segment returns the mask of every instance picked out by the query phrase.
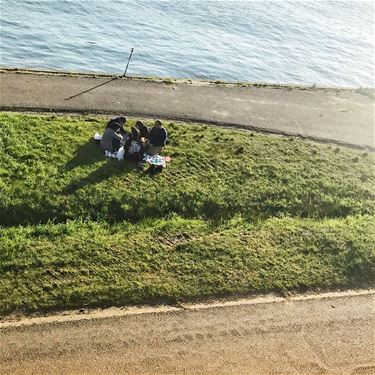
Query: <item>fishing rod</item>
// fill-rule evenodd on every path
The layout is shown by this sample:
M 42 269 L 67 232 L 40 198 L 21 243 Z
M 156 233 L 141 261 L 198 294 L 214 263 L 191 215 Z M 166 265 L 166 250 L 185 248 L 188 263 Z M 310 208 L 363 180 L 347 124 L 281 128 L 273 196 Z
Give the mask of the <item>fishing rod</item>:
M 77 94 L 71 96 L 67 98 L 65 98 L 65 100 L 69 100 L 79 96 L 83 94 L 93 90 L 97 88 L 107 84 L 119 78 L 124 78 L 126 75 L 127 71 L 134 49 L 135 48 L 131 48 L 130 53 L 125 70 L 123 75 L 121 76 L 116 76 L 113 78 L 105 82 L 88 89 Z

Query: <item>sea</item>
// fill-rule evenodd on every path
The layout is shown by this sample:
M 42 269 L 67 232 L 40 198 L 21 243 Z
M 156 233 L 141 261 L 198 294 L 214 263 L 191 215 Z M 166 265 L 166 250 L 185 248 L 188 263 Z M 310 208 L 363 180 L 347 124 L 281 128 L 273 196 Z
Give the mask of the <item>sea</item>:
M 272 1 L 220 0 L 133 0 L 126 1 L 104 0 L 71 1 L 55 0 L 35 1 L 27 0 L 0 0 L 1 30 L 0 67 L 14 67 L 122 74 L 128 61 L 130 49 L 134 48 L 127 74 L 134 76 L 152 76 L 240 82 L 255 82 L 346 87 L 374 87 L 374 1 Z

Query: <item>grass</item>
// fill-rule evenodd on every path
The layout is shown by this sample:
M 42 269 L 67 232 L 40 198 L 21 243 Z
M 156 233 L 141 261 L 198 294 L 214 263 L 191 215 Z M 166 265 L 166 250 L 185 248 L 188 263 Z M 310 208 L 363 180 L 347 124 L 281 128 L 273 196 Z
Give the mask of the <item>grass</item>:
M 165 79 L 164 78 L 162 82 L 168 85 L 171 85 L 175 83 L 172 79 L 168 78 Z
M 96 117 L 70 117 L 3 114 L 0 118 L 0 286 L 0 314 L 71 307 L 115 305 L 157 301 L 169 301 L 235 293 L 372 285 L 375 279 L 375 223 L 374 154 L 295 139 L 211 127 L 204 125 L 177 123 L 166 124 L 171 139 L 164 152 L 172 157 L 172 161 L 162 174 L 152 177 L 138 171 L 130 163 L 104 159 L 99 147 L 90 139 L 94 133 L 103 129 L 104 121 Z

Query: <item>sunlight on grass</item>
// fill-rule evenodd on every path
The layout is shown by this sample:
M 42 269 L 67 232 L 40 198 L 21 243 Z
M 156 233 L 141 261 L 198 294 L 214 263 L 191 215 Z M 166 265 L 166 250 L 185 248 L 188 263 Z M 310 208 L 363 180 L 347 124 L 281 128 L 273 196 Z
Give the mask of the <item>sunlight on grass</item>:
M 286 290 L 368 285 L 375 281 L 375 242 L 374 223 L 375 201 L 374 154 L 370 153 L 295 139 L 212 127 L 198 124 L 166 123 L 170 140 L 163 154 L 172 156 L 172 161 L 161 174 L 153 177 L 139 171 L 129 162 L 105 159 L 98 145 L 91 140 L 94 133 L 103 131 L 105 121 L 95 117 L 67 117 L 2 113 L 0 117 L 0 298 L 0 313 L 71 307 L 84 305 L 99 306 L 158 301 L 173 302 L 186 298 L 277 290 Z

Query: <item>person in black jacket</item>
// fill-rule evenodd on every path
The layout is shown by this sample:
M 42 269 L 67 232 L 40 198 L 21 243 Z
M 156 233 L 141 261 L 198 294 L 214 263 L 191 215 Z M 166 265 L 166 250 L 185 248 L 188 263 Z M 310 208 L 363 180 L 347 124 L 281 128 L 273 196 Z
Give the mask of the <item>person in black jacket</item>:
M 156 119 L 154 127 L 151 129 L 149 137 L 147 153 L 150 155 L 155 155 L 161 152 L 166 143 L 167 139 L 167 130 L 163 127 L 161 121 Z
M 135 127 L 139 130 L 140 134 L 140 136 L 141 140 L 146 141 L 149 137 L 149 132 L 150 132 L 148 127 L 141 121 L 137 121 L 135 125 Z
M 126 120 L 125 116 L 121 115 L 120 116 L 110 119 L 110 120 L 107 124 L 106 129 L 109 128 L 110 128 L 117 132 L 123 127 L 127 120 Z
M 124 157 L 125 159 L 140 162 L 142 162 L 143 158 L 144 151 L 144 147 L 141 141 L 140 140 L 140 133 L 138 129 L 134 127 L 131 128 L 131 133 L 124 146 L 125 153 Z

